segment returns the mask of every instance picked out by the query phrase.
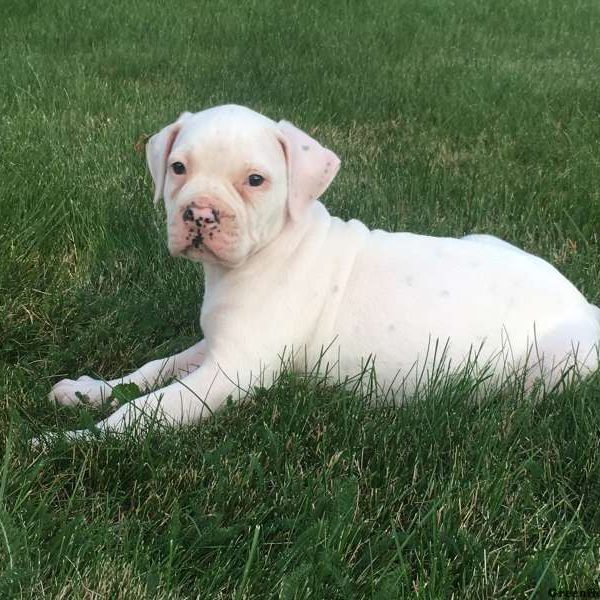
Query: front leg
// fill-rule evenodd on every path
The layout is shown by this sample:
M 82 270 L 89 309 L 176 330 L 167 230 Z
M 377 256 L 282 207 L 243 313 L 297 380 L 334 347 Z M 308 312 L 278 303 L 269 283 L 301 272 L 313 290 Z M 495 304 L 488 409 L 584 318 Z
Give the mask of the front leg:
M 107 432 L 122 433 L 128 429 L 134 431 L 138 435 L 143 435 L 152 424 L 169 425 L 182 425 L 194 423 L 211 415 L 222 406 L 230 395 L 236 397 L 245 395 L 250 387 L 265 375 L 265 369 L 257 368 L 253 371 L 247 367 L 225 368 L 213 358 L 207 356 L 201 367 L 188 376 L 161 389 L 138 398 L 122 406 L 113 414 L 96 424 L 97 430 L 102 433 Z M 88 430 L 71 431 L 66 434 L 69 439 L 88 439 L 92 433 Z
M 132 383 L 142 389 L 146 389 L 160 385 L 172 377 L 182 378 L 197 369 L 202 364 L 206 352 L 204 339 L 191 347 L 170 357 L 151 361 L 137 370 L 122 377 L 108 381 L 97 380 L 87 376 L 82 376 L 76 380 L 64 379 L 54 385 L 49 395 L 49 399 L 64 405 L 74 406 L 81 403 L 84 396 L 87 403 L 93 406 L 98 406 L 111 395 L 113 389 L 116 385 Z

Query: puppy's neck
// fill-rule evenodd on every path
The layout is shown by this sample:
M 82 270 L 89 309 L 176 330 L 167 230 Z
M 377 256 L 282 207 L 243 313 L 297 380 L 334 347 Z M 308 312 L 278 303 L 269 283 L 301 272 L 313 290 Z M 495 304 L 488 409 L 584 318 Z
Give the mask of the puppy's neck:
M 215 288 L 226 282 L 240 284 L 245 281 L 252 283 L 269 276 L 271 274 L 286 268 L 294 254 L 302 251 L 302 247 L 307 244 L 314 248 L 320 238 L 325 237 L 331 222 L 331 217 L 323 203 L 316 201 L 301 222 L 295 222 L 289 219 L 284 226 L 281 232 L 271 241 L 252 255 L 240 266 L 230 267 L 212 263 L 203 264 L 205 279 L 205 297 Z

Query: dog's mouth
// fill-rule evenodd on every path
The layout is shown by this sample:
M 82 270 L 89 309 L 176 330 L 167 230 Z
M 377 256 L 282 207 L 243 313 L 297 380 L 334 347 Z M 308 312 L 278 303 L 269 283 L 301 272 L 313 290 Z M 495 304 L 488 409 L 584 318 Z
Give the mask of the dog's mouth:
M 194 262 L 200 262 L 226 264 L 228 261 L 223 257 L 218 254 L 206 243 L 206 239 L 211 239 L 209 236 L 201 232 L 195 232 L 187 240 L 187 244 L 177 253 L 172 253 L 173 256 L 180 256 Z
M 171 218 L 168 228 L 169 244 L 169 250 L 172 256 L 181 256 L 195 262 L 217 263 L 227 265 L 237 261 L 236 243 L 239 236 L 239 225 L 235 214 L 226 209 L 208 204 L 201 204 L 193 202 L 186 206 L 185 210 L 179 211 Z
M 209 248 L 201 242 L 194 243 L 193 243 L 184 248 L 180 255 L 194 262 L 201 262 L 209 260 L 212 262 L 221 262 L 221 259 Z

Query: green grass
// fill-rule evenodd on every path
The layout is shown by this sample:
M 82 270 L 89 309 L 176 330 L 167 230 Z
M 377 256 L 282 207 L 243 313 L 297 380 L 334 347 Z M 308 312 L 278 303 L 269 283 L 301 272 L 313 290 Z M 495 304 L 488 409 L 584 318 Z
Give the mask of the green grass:
M 181 113 L 231 101 L 298 124 L 342 156 L 343 169 L 325 199 L 333 214 L 363 219 L 369 226 L 445 235 L 486 230 L 553 261 L 593 302 L 600 302 L 600 81 L 599 4 L 594 0 L 461 0 L 411 0 L 378 2 L 150 2 L 146 0 L 123 2 L 3 0 L 0 106 L 0 598 L 468 598 L 544 596 L 551 586 L 565 590 L 590 589 L 600 578 L 600 379 L 595 376 L 579 387 L 532 401 L 510 386 L 476 397 L 468 377 L 442 382 L 404 407 L 370 406 L 354 392 L 285 374 L 273 388 L 257 391 L 253 402 L 226 408 L 215 420 L 182 430 L 151 434 L 145 442 L 115 438 L 71 447 L 60 443 L 43 454 L 28 447 L 26 440 L 42 431 L 73 428 L 100 416 L 53 406 L 44 397 L 58 378 L 83 374 L 116 377 L 148 360 L 184 348 L 199 337 L 198 308 L 202 291 L 201 273 L 193 264 L 168 257 L 162 213 L 152 210 L 150 181 L 135 143 Z

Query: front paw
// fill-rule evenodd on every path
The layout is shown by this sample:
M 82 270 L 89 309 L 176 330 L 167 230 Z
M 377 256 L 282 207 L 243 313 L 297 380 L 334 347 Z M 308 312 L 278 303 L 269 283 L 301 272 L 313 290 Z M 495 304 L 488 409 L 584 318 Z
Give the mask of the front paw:
M 67 406 L 75 406 L 85 404 L 96 407 L 101 405 L 111 394 L 111 388 L 103 381 L 94 379 L 88 376 L 81 376 L 76 380 L 64 379 L 55 384 L 48 396 L 49 400 Z
M 86 429 L 84 430 L 78 430 L 59 432 L 46 432 L 39 437 L 31 438 L 29 442 L 32 449 L 39 452 L 45 452 L 51 449 L 55 443 L 62 440 L 68 442 L 79 441 L 89 441 L 98 438 L 100 432 L 93 429 Z

